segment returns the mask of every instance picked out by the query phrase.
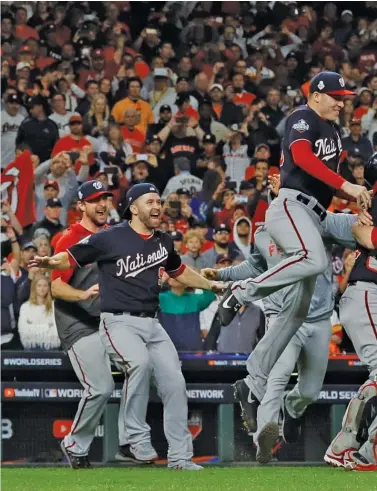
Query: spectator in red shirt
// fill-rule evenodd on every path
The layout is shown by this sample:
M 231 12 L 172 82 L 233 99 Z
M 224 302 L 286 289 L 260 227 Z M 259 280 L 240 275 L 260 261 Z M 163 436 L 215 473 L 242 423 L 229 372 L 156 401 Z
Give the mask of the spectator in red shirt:
M 359 94 L 359 102 L 357 107 L 354 111 L 354 113 L 353 117 L 356 119 L 361 119 L 368 111 L 371 108 L 373 99 L 373 95 L 372 91 L 368 88 L 366 87 L 362 87 L 359 91 L 358 96 Z
M 89 140 L 83 136 L 83 120 L 81 115 L 75 114 L 69 118 L 69 124 L 70 134 L 63 137 L 58 140 L 55 145 L 52 152 L 52 157 L 62 152 L 75 152 L 82 153 L 83 150 L 88 154 L 89 165 L 93 165 L 95 163 L 91 144 Z M 83 163 L 81 162 L 82 154 L 75 161 L 74 167 L 77 175 Z
M 125 110 L 124 119 L 124 124 L 122 127 L 122 132 L 124 140 L 130 145 L 135 153 L 140 153 L 144 146 L 145 135 L 136 127 L 139 119 L 139 116 L 136 110 L 137 109 L 129 108 Z
M 40 39 L 37 30 L 27 25 L 27 10 L 21 6 L 17 8 L 15 16 L 16 28 L 16 37 L 24 40 L 30 38 Z

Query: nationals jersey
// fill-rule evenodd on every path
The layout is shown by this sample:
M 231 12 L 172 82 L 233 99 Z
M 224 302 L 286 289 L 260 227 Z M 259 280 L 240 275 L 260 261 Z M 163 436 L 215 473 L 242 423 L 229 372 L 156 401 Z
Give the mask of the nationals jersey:
M 146 237 L 140 235 L 130 227 L 127 221 L 113 227 L 86 238 L 77 244 L 69 248 L 67 252 L 71 255 L 72 263 L 81 268 L 87 264 L 97 262 L 99 271 L 99 284 L 101 304 L 101 312 L 117 313 L 122 312 L 145 312 L 152 313 L 157 311 L 159 304 L 159 295 L 162 275 L 165 271 L 171 276 L 177 276 L 181 274 L 185 267 L 181 262 L 181 258 L 174 249 L 173 240 L 165 233 L 156 230 L 151 236 Z
M 287 188 L 297 190 L 316 198 L 321 205 L 327 210 L 335 193 L 334 189 L 318 179 L 313 177 L 295 164 L 291 151 L 291 145 L 297 141 L 304 140 L 311 142 L 312 152 L 332 171 L 337 172 L 342 149 L 340 133 L 336 124 L 330 121 L 322 119 L 318 114 L 306 105 L 301 106 L 288 117 L 285 125 L 285 129 L 281 162 L 281 188 Z

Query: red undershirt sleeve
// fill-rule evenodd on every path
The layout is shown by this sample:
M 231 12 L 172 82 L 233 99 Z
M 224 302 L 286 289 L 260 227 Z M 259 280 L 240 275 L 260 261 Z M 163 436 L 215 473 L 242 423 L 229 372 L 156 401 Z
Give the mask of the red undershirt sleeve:
M 371 234 L 371 240 L 373 245 L 377 250 L 377 227 L 373 227 Z
M 306 140 L 297 140 L 291 146 L 291 151 L 295 164 L 313 177 L 323 182 L 329 186 L 338 190 L 339 190 L 346 181 L 342 177 L 331 170 L 317 157 L 313 153 L 310 142 Z

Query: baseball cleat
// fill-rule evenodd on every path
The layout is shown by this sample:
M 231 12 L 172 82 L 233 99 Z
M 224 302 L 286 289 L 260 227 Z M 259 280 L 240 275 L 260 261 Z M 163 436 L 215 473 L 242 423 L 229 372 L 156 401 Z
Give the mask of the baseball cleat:
M 371 463 L 359 452 L 348 452 L 348 459 L 350 460 L 345 460 L 344 465 L 344 469 L 347 471 L 357 471 L 361 472 L 370 471 L 377 471 L 377 464 Z
M 224 295 L 219 305 L 218 310 L 219 319 L 222 326 L 226 326 L 230 324 L 241 307 L 241 305 L 233 294 L 231 288 L 230 284 L 225 291 Z
M 283 399 L 282 412 L 283 412 L 282 431 L 283 440 L 288 444 L 295 443 L 298 441 L 301 433 L 301 418 L 293 418 L 289 413 L 286 407 L 286 399 L 287 395 L 285 395 Z
M 337 453 L 332 450 L 329 448 L 326 452 L 324 459 L 327 463 L 334 467 L 345 467 L 345 463 L 350 460 L 353 460 L 349 456 L 350 453 L 354 453 L 357 452 L 357 449 L 351 448 L 352 449 L 347 449 L 341 452 L 342 453 Z
M 265 425 L 258 436 L 257 443 L 257 447 L 256 460 L 261 464 L 267 464 L 272 458 L 273 453 L 273 449 L 277 442 L 279 438 L 279 425 L 275 422 L 270 422 Z
M 233 384 L 234 392 L 234 397 L 239 404 L 241 408 L 241 415 L 244 425 L 248 432 L 253 433 L 257 430 L 257 411 L 260 404 L 259 400 L 256 397 L 249 388 L 243 378 L 237 381 Z
M 205 469 L 201 466 L 196 464 L 190 460 L 178 460 L 180 461 L 169 463 L 168 465 L 168 469 L 173 470 L 182 470 L 195 471 L 199 471 Z
M 92 469 L 88 456 L 78 456 L 74 455 L 65 448 L 64 441 L 61 441 L 60 446 L 61 449 L 65 457 L 66 457 L 71 468 L 76 470 L 79 469 Z
M 115 460 L 122 462 L 131 462 L 137 464 L 151 464 L 158 459 L 158 455 L 154 449 L 151 445 L 143 445 L 132 447 L 128 444 L 120 446 L 115 456 Z

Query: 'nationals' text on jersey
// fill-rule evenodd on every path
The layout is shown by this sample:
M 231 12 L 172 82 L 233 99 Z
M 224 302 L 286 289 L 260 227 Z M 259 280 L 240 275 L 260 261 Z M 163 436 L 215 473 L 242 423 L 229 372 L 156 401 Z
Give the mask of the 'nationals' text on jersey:
M 335 123 L 323 119 L 306 105 L 300 107 L 290 115 L 286 121 L 281 166 L 281 187 L 298 190 L 308 195 L 315 197 L 326 210 L 330 204 L 335 191 L 326 184 L 311 176 L 306 172 L 294 163 L 291 151 L 292 144 L 300 140 L 305 140 L 311 143 L 313 153 L 329 168 L 334 172 L 338 171 L 339 160 L 342 152 L 342 148 L 339 130 Z
M 179 274 L 182 268 L 180 256 L 175 252 L 172 239 L 165 233 L 156 230 L 151 237 L 146 239 L 142 237 L 130 227 L 128 221 L 120 224 L 86 238 L 79 243 L 69 248 L 68 251 L 80 267 L 90 263 L 97 262 L 99 270 L 99 285 L 101 301 L 101 312 L 154 312 L 158 309 L 161 278 L 164 270 L 173 276 Z

